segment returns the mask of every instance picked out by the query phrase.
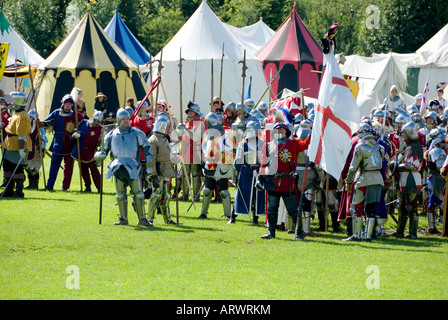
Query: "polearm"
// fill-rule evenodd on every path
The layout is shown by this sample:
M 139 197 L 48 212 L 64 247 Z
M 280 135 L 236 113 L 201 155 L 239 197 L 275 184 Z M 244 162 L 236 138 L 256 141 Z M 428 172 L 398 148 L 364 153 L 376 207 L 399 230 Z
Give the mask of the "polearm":
M 195 75 L 193 87 L 193 97 L 192 101 L 195 102 L 196 90 L 196 85 L 197 69 L 197 58 L 196 56 L 195 67 Z
M 160 53 L 160 59 L 154 61 L 158 61 L 158 78 L 161 79 L 161 77 L 163 66 L 163 59 L 162 61 L 163 55 L 163 48 Z M 153 107 L 153 112 L 154 118 L 156 117 L 157 103 L 158 103 L 159 89 L 157 85 L 156 95 L 156 99 L 155 104 Z
M 81 161 L 80 144 L 79 139 L 76 139 L 78 155 L 78 161 L 77 159 L 79 169 L 80 185 L 80 189 L 81 193 L 83 191 L 82 182 L 82 174 Z M 75 103 L 74 101 L 74 109 L 75 121 L 76 131 L 79 132 L 79 131 L 78 110 L 76 101 Z
M 328 230 L 328 217 L 329 199 L 329 174 L 327 171 L 326 176 L 326 185 L 325 194 L 326 198 L 325 205 L 325 212 L 324 216 L 325 226 L 325 232 L 329 231 Z
M 102 217 L 103 197 L 103 180 L 104 162 L 104 158 L 101 162 L 100 177 L 100 199 L 99 218 L 99 223 L 101 226 L 102 222 Z M 100 142 L 101 146 L 101 152 L 104 153 L 104 136 L 105 130 L 104 132 L 104 127 L 102 127 Z
M 182 107 L 183 103 L 182 94 L 182 70 L 183 64 L 182 62 L 186 60 L 183 58 L 182 57 L 182 48 L 180 48 L 180 52 L 179 65 L 178 63 L 179 69 L 179 85 L 180 91 L 179 89 L 180 99 L 179 109 L 180 111 L 180 122 L 183 123 L 183 116 Z
M 261 96 L 258 101 L 254 106 L 254 109 L 258 106 L 261 101 L 266 93 L 269 91 L 270 92 L 269 96 L 269 100 L 271 100 L 271 86 L 272 84 L 275 80 L 280 74 L 280 73 L 285 65 L 283 65 L 277 73 L 276 71 L 276 75 L 270 81 L 270 82 L 265 90 Z
M 180 114 L 180 122 L 183 123 L 183 116 L 182 107 L 183 103 L 182 94 L 182 71 L 183 61 L 186 60 L 182 58 L 182 48 L 180 48 L 180 53 L 179 62 L 178 67 L 179 65 L 179 82 L 180 88 L 179 92 L 180 98 L 179 96 L 180 102 L 179 106 Z M 177 167 L 176 163 L 175 170 L 176 174 L 175 178 L 176 198 L 176 224 L 180 225 L 179 224 L 179 195 L 178 197 L 179 187 L 178 182 L 179 180 Z
M 38 110 L 37 112 L 37 107 L 35 105 L 36 119 L 36 125 L 38 130 L 37 132 L 38 142 L 38 146 L 39 152 L 41 156 L 42 173 L 43 173 L 44 188 L 46 189 L 46 179 L 45 172 L 44 161 L 43 157 L 44 155 L 42 151 L 42 137 L 40 132 L 39 121 L 40 123 L 39 117 Z M 31 106 L 35 97 L 35 91 L 32 74 L 31 65 L 29 65 L 29 76 L 31 85 L 32 93 L 32 97 L 30 103 Z
M 223 41 L 222 53 L 221 62 L 220 79 L 219 97 L 219 104 L 220 108 L 222 104 L 222 93 L 223 75 L 223 63 L 225 54 L 224 53 L 224 43 Z
M 213 57 L 211 60 L 211 102 L 210 104 L 211 112 L 213 112 L 213 104 L 214 88 L 214 68 Z
M 244 99 L 245 85 L 246 71 L 248 68 L 246 64 L 246 49 L 244 49 L 244 56 L 242 61 L 239 61 L 239 63 L 242 63 L 242 85 L 241 104 L 241 112 L 240 117 L 243 122 L 245 118 L 244 111 Z

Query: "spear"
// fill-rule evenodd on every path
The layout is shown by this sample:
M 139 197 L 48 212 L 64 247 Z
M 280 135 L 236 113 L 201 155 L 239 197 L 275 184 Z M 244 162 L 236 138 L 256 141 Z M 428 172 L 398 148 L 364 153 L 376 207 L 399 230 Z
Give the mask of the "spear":
M 182 68 L 183 64 L 182 62 L 186 60 L 183 58 L 182 57 L 182 48 L 180 48 L 180 52 L 179 65 L 178 63 L 179 69 L 179 79 L 180 91 L 179 89 L 180 97 L 180 103 L 179 107 L 180 113 L 180 123 L 183 123 L 183 116 L 182 107 L 183 103 L 182 98 Z
M 223 41 L 222 53 L 221 62 L 220 79 L 219 99 L 219 104 L 220 108 L 222 104 L 222 92 L 223 74 L 223 62 L 225 54 L 224 53 L 224 43 Z
M 246 64 L 246 48 L 244 51 L 244 56 L 242 61 L 239 61 L 239 63 L 242 63 L 242 85 L 241 104 L 241 114 L 240 116 L 241 120 L 244 120 L 245 116 L 244 115 L 244 97 L 245 85 L 246 71 L 248 68 Z
M 195 67 L 195 75 L 193 87 L 193 97 L 192 101 L 194 102 L 195 101 L 196 89 L 196 84 L 197 68 L 197 58 L 196 56 Z
M 211 60 L 211 102 L 210 104 L 211 108 L 211 112 L 213 112 L 213 100 L 214 84 L 214 76 L 213 61 L 213 57 Z
M 78 165 L 79 169 L 80 185 L 80 189 L 81 193 L 83 191 L 82 182 L 81 160 L 80 145 L 79 139 L 76 139 L 78 155 Z M 74 109 L 75 121 L 76 131 L 79 132 L 79 131 L 78 110 L 76 101 L 75 103 L 74 101 Z
M 104 164 L 104 160 L 101 161 L 100 178 L 100 200 L 99 219 L 99 224 L 103 223 L 102 222 L 102 216 L 103 196 L 103 178 Z M 100 143 L 101 145 L 101 153 L 104 153 L 104 127 L 102 127 Z
M 158 77 L 161 78 L 162 71 L 163 67 L 162 62 L 163 50 L 162 48 L 160 55 L 160 59 L 154 61 L 158 61 Z M 159 92 L 159 88 L 157 85 L 156 95 L 156 99 L 155 104 L 153 107 L 153 111 L 154 119 L 156 116 L 157 105 Z

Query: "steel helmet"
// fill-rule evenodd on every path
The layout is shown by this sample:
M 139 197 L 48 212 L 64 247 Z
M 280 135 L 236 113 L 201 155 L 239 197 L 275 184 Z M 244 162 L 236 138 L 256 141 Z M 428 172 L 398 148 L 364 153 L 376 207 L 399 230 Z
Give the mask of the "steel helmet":
M 412 121 L 413 122 L 407 122 L 402 128 L 402 133 L 410 140 L 417 140 L 418 138 L 418 132 L 416 123 Z
M 169 120 L 167 117 L 163 116 L 159 117 L 158 116 L 154 124 L 154 128 L 153 130 L 155 133 L 166 134 L 168 133 L 169 125 Z
M 117 124 L 119 125 L 122 119 L 122 118 L 126 117 L 130 118 L 130 115 L 128 111 L 124 108 L 119 108 L 119 110 L 117 112 L 116 116 Z

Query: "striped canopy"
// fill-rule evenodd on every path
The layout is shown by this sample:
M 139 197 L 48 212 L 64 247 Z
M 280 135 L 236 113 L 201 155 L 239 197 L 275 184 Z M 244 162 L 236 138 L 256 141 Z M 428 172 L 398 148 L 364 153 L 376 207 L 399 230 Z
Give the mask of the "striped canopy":
M 294 91 L 311 88 L 306 93 L 307 96 L 317 98 L 319 89 L 321 74 L 311 71 L 321 71 L 323 67 L 323 54 L 320 46 L 300 18 L 297 13 L 294 5 L 289 17 L 278 30 L 274 36 L 256 53 L 261 62 L 266 80 L 269 84 L 271 74 L 273 79 L 277 72 L 281 70 L 280 74 L 272 84 L 272 98 L 275 99 L 284 88 Z
M 104 93 L 108 98 L 108 113 L 115 113 L 120 106 L 124 106 L 126 98 L 133 97 L 136 102 L 145 96 L 145 86 L 137 65 L 111 40 L 91 14 L 89 9 L 85 15 L 74 29 L 58 47 L 39 67 L 39 71 L 35 80 L 39 90 L 36 103 L 40 115 L 45 116 L 55 109 L 60 107 L 61 98 L 75 87 L 83 90 L 83 98 L 86 103 L 87 115 L 92 116 L 94 99 L 98 92 Z
M 107 35 L 138 65 L 143 65 L 150 61 L 151 57 L 149 53 L 143 46 L 135 37 L 131 32 L 119 15 L 118 10 L 116 10 L 115 14 L 109 23 L 104 30 Z

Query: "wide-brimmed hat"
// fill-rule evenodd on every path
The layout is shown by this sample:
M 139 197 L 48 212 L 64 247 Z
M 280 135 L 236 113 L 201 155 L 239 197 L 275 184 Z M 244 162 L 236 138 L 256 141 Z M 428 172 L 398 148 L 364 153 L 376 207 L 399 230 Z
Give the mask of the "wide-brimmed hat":
M 105 101 L 106 99 L 107 101 L 107 96 L 102 93 L 103 92 L 98 92 L 97 96 L 95 97 L 95 101 L 96 100 L 101 97 L 103 97 Z

